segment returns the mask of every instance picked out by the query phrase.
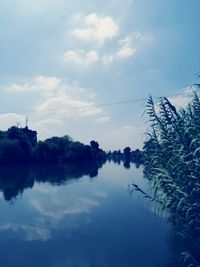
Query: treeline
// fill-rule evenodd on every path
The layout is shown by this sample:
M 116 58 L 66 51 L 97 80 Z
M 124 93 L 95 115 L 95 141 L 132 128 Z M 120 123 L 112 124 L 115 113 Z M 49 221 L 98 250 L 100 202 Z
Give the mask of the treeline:
M 99 148 L 98 142 L 92 140 L 89 145 L 85 145 L 78 141 L 74 141 L 68 136 L 59 137 L 55 137 L 49 138 L 44 141 L 37 141 L 37 132 L 32 130 L 28 129 L 28 127 L 20 128 L 14 126 L 5 131 L 0 131 L 0 164 L 13 164 L 36 163 L 66 163 L 70 161 L 84 161 L 99 160 L 106 161 L 106 154 L 103 150 Z
M 150 117 L 151 124 L 151 128 L 144 146 L 144 171 L 145 175 L 152 183 L 155 194 L 154 199 L 158 199 L 167 213 L 169 218 L 182 238 L 183 247 L 181 252 L 181 256 L 183 260 L 183 266 L 192 267 L 200 266 L 200 99 L 195 92 L 193 99 L 187 108 L 177 110 L 170 102 L 167 98 L 161 98 L 159 102 L 155 105 L 152 98 L 150 97 L 147 104 L 147 112 Z
M 112 161 L 119 164 L 122 162 L 123 162 L 125 168 L 130 168 L 130 163 L 135 163 L 137 168 L 138 167 L 142 164 L 143 164 L 143 152 L 140 150 L 139 149 L 133 150 L 132 151 L 130 147 L 126 147 L 122 150 L 124 151 L 118 150 L 116 150 L 112 152 L 110 150 L 107 154 L 107 160 Z

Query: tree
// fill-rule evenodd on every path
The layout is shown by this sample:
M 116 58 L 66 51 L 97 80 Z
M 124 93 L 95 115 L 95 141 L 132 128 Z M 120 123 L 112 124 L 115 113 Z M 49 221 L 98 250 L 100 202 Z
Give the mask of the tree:
M 97 142 L 93 140 L 90 142 L 91 147 L 95 150 L 98 150 L 99 149 L 99 145 L 98 142 Z
M 131 148 L 129 147 L 125 147 L 124 150 L 123 149 L 125 159 L 130 159 L 131 153 Z
M 4 140 L 0 140 L 0 163 L 3 164 L 12 164 L 23 163 L 24 155 L 24 154 L 21 148 L 20 144 L 18 140 L 16 140 L 2 139 Z
M 58 146 L 52 143 L 42 142 L 40 141 L 33 150 L 33 160 L 34 162 L 49 163 L 47 162 L 55 163 L 59 161 L 59 155 L 58 150 L 59 152 Z

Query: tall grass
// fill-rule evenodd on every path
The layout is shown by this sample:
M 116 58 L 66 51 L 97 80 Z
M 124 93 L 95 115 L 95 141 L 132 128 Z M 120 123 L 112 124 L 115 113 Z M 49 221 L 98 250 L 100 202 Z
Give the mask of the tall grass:
M 151 180 L 154 188 L 154 197 L 162 203 L 164 209 L 168 211 L 170 221 L 175 225 L 184 239 L 186 239 L 190 245 L 187 250 L 182 252 L 182 257 L 184 266 L 192 267 L 196 266 L 200 266 L 200 99 L 195 91 L 191 102 L 186 108 L 177 110 L 166 97 L 160 98 L 158 103 L 154 104 L 152 97 L 148 98 L 146 112 L 150 119 L 151 125 L 146 142 L 144 144 L 144 172 L 146 177 Z

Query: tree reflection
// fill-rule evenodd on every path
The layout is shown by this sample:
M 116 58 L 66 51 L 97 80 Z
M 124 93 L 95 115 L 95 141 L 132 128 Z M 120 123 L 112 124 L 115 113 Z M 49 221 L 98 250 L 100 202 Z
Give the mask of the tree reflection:
M 123 165 L 126 169 L 130 169 L 132 163 L 133 164 L 134 164 L 136 168 L 139 168 L 142 164 L 143 166 L 143 152 L 138 149 L 131 151 L 131 148 L 129 147 L 125 147 L 122 153 L 120 150 L 111 152 L 110 150 L 106 155 L 107 159 L 109 162 L 113 161 L 114 163 L 120 165 L 122 162 L 123 164 Z
M 105 162 L 103 161 L 87 161 L 83 162 L 76 162 L 68 164 L 62 165 L 51 165 L 47 164 L 33 165 L 27 165 L 5 166 L 0 167 L 0 189 L 3 193 L 4 199 L 7 201 L 13 201 L 18 195 L 22 195 L 25 189 L 32 188 L 36 182 L 41 182 L 43 183 L 48 182 L 53 185 L 59 185 L 67 183 L 69 180 L 78 179 L 85 175 L 89 176 L 91 178 L 97 177 L 99 168 L 101 168 Z

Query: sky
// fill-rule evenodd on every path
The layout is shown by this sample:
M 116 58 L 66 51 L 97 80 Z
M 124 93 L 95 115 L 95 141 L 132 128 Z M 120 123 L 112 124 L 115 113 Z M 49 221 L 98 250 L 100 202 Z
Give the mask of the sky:
M 189 86 L 196 82 L 200 69 L 200 20 L 199 16 L 200 0 L 170 0 L 166 1 L 152 0 L 55 0 L 0 0 L 0 129 L 4 130 L 13 125 L 24 127 L 27 116 L 29 128 L 37 130 L 39 139 L 43 140 L 51 136 L 58 136 L 69 135 L 74 139 L 87 144 L 92 140 L 97 140 L 102 148 L 106 150 L 121 149 L 129 145 L 132 149 L 141 148 L 148 128 L 147 118 L 143 116 L 146 100 L 150 94 L 156 98 L 167 95 L 171 101 L 178 106 L 184 106 L 188 101 Z

